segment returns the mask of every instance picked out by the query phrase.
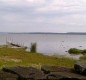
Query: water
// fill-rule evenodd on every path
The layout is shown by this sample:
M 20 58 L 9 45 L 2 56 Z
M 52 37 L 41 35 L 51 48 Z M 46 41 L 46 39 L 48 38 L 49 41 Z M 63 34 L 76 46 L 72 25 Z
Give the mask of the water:
M 68 54 L 68 49 L 73 48 L 86 49 L 86 35 L 76 35 L 62 34 L 0 34 L 0 43 L 1 45 L 6 44 L 6 41 L 10 41 L 14 43 L 17 43 L 21 45 L 28 46 L 30 49 L 30 44 L 34 42 L 38 43 L 37 44 L 37 51 L 41 53 L 50 55 L 55 54 L 65 55 Z

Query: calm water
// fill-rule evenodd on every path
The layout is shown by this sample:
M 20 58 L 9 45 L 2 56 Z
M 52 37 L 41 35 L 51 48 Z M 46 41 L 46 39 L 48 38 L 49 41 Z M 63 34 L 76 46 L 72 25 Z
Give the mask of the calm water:
M 59 54 L 63 55 L 68 54 L 66 51 L 71 48 L 75 48 L 86 49 L 86 35 L 76 35 L 62 34 L 0 34 L 0 43 L 1 45 L 6 44 L 6 41 L 10 41 L 14 43 L 16 43 L 30 47 L 30 44 L 34 42 L 38 43 L 37 44 L 37 51 L 42 53 L 45 54 L 50 54 L 48 55 L 55 54 Z

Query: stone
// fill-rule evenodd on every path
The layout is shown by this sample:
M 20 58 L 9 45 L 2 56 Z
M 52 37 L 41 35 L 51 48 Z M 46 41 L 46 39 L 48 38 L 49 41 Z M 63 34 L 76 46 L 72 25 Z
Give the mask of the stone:
M 74 68 L 76 72 L 81 74 L 86 75 L 86 62 L 83 62 L 79 61 L 74 64 Z
M 18 75 L 19 76 L 19 80 L 23 80 L 34 79 L 45 79 L 45 75 L 44 74 L 41 70 L 31 67 L 23 67 L 17 66 L 17 67 L 3 68 L 3 71 L 13 73 Z
M 1 70 L 0 71 L 0 80 L 18 80 L 18 76 L 16 74 L 12 74 L 7 72 L 5 72 Z
M 72 70 L 73 69 L 64 67 L 56 66 L 49 66 L 45 65 L 41 67 L 41 70 L 46 74 L 48 74 L 52 72 L 71 72 Z
M 53 72 L 47 75 L 47 79 L 51 79 L 64 80 L 72 80 L 70 79 L 75 80 L 85 80 L 86 78 L 86 77 L 79 74 L 74 73 L 70 72 Z

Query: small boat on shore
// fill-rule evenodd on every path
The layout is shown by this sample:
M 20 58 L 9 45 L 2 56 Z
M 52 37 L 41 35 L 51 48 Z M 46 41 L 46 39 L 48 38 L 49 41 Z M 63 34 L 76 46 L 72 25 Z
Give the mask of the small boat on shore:
M 27 49 L 27 47 L 25 46 L 20 45 L 12 42 L 11 41 L 7 41 L 6 44 L 6 46 L 14 48 L 23 48 Z

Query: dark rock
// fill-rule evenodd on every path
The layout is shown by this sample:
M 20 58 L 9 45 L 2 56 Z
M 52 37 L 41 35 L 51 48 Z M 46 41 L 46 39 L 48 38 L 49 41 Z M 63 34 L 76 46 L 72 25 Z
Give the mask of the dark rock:
M 37 79 L 41 80 L 45 79 L 52 80 L 50 79 L 56 80 L 54 79 L 61 80 L 86 80 L 86 76 L 79 74 L 73 71 L 73 69 L 64 67 L 54 66 L 42 66 L 40 71 L 40 69 L 37 69 L 33 67 L 24 67 L 18 66 L 16 67 L 10 67 L 6 68 L 8 67 L 2 69 L 1 71 L 0 69 L 0 80 L 37 80 Z M 81 64 L 79 66 L 79 62 L 77 66 L 77 62 L 74 66 L 75 71 L 76 71 L 80 73 L 83 72 L 81 73 L 85 73 L 86 72 L 85 67 L 84 65 L 84 70 L 85 71 L 80 70 L 81 67 L 83 67 Z
M 0 80 L 18 80 L 18 76 L 15 74 L 8 73 L 1 70 L 0 73 Z
M 47 75 L 46 79 L 59 79 L 57 80 L 62 79 L 65 77 L 63 76 L 58 74 L 52 73 L 51 73 Z
M 41 69 L 45 74 L 49 74 L 51 72 L 71 72 L 72 70 L 73 69 L 64 67 L 54 66 L 47 66 L 45 65 L 41 67 Z
M 78 80 L 80 79 L 72 78 L 65 78 L 61 79 L 58 80 Z
M 72 80 L 70 79 L 75 80 L 85 80 L 86 78 L 86 77 L 81 75 L 70 72 L 53 72 L 47 75 L 47 79 L 52 79 L 65 80 Z
M 47 76 L 45 77 L 48 79 L 52 79 L 65 80 L 79 80 L 86 79 L 86 77 L 79 74 L 75 73 L 73 69 L 64 67 L 54 66 L 42 66 L 41 69 Z
M 3 71 L 13 73 L 18 75 L 19 76 L 19 80 L 23 80 L 34 79 L 45 79 L 45 75 L 44 74 L 41 70 L 31 67 L 23 67 L 17 66 L 19 67 L 13 67 L 7 68 L 3 68 Z
M 76 72 L 81 74 L 86 75 L 86 62 L 82 62 L 78 61 L 80 62 L 75 63 L 74 68 Z

